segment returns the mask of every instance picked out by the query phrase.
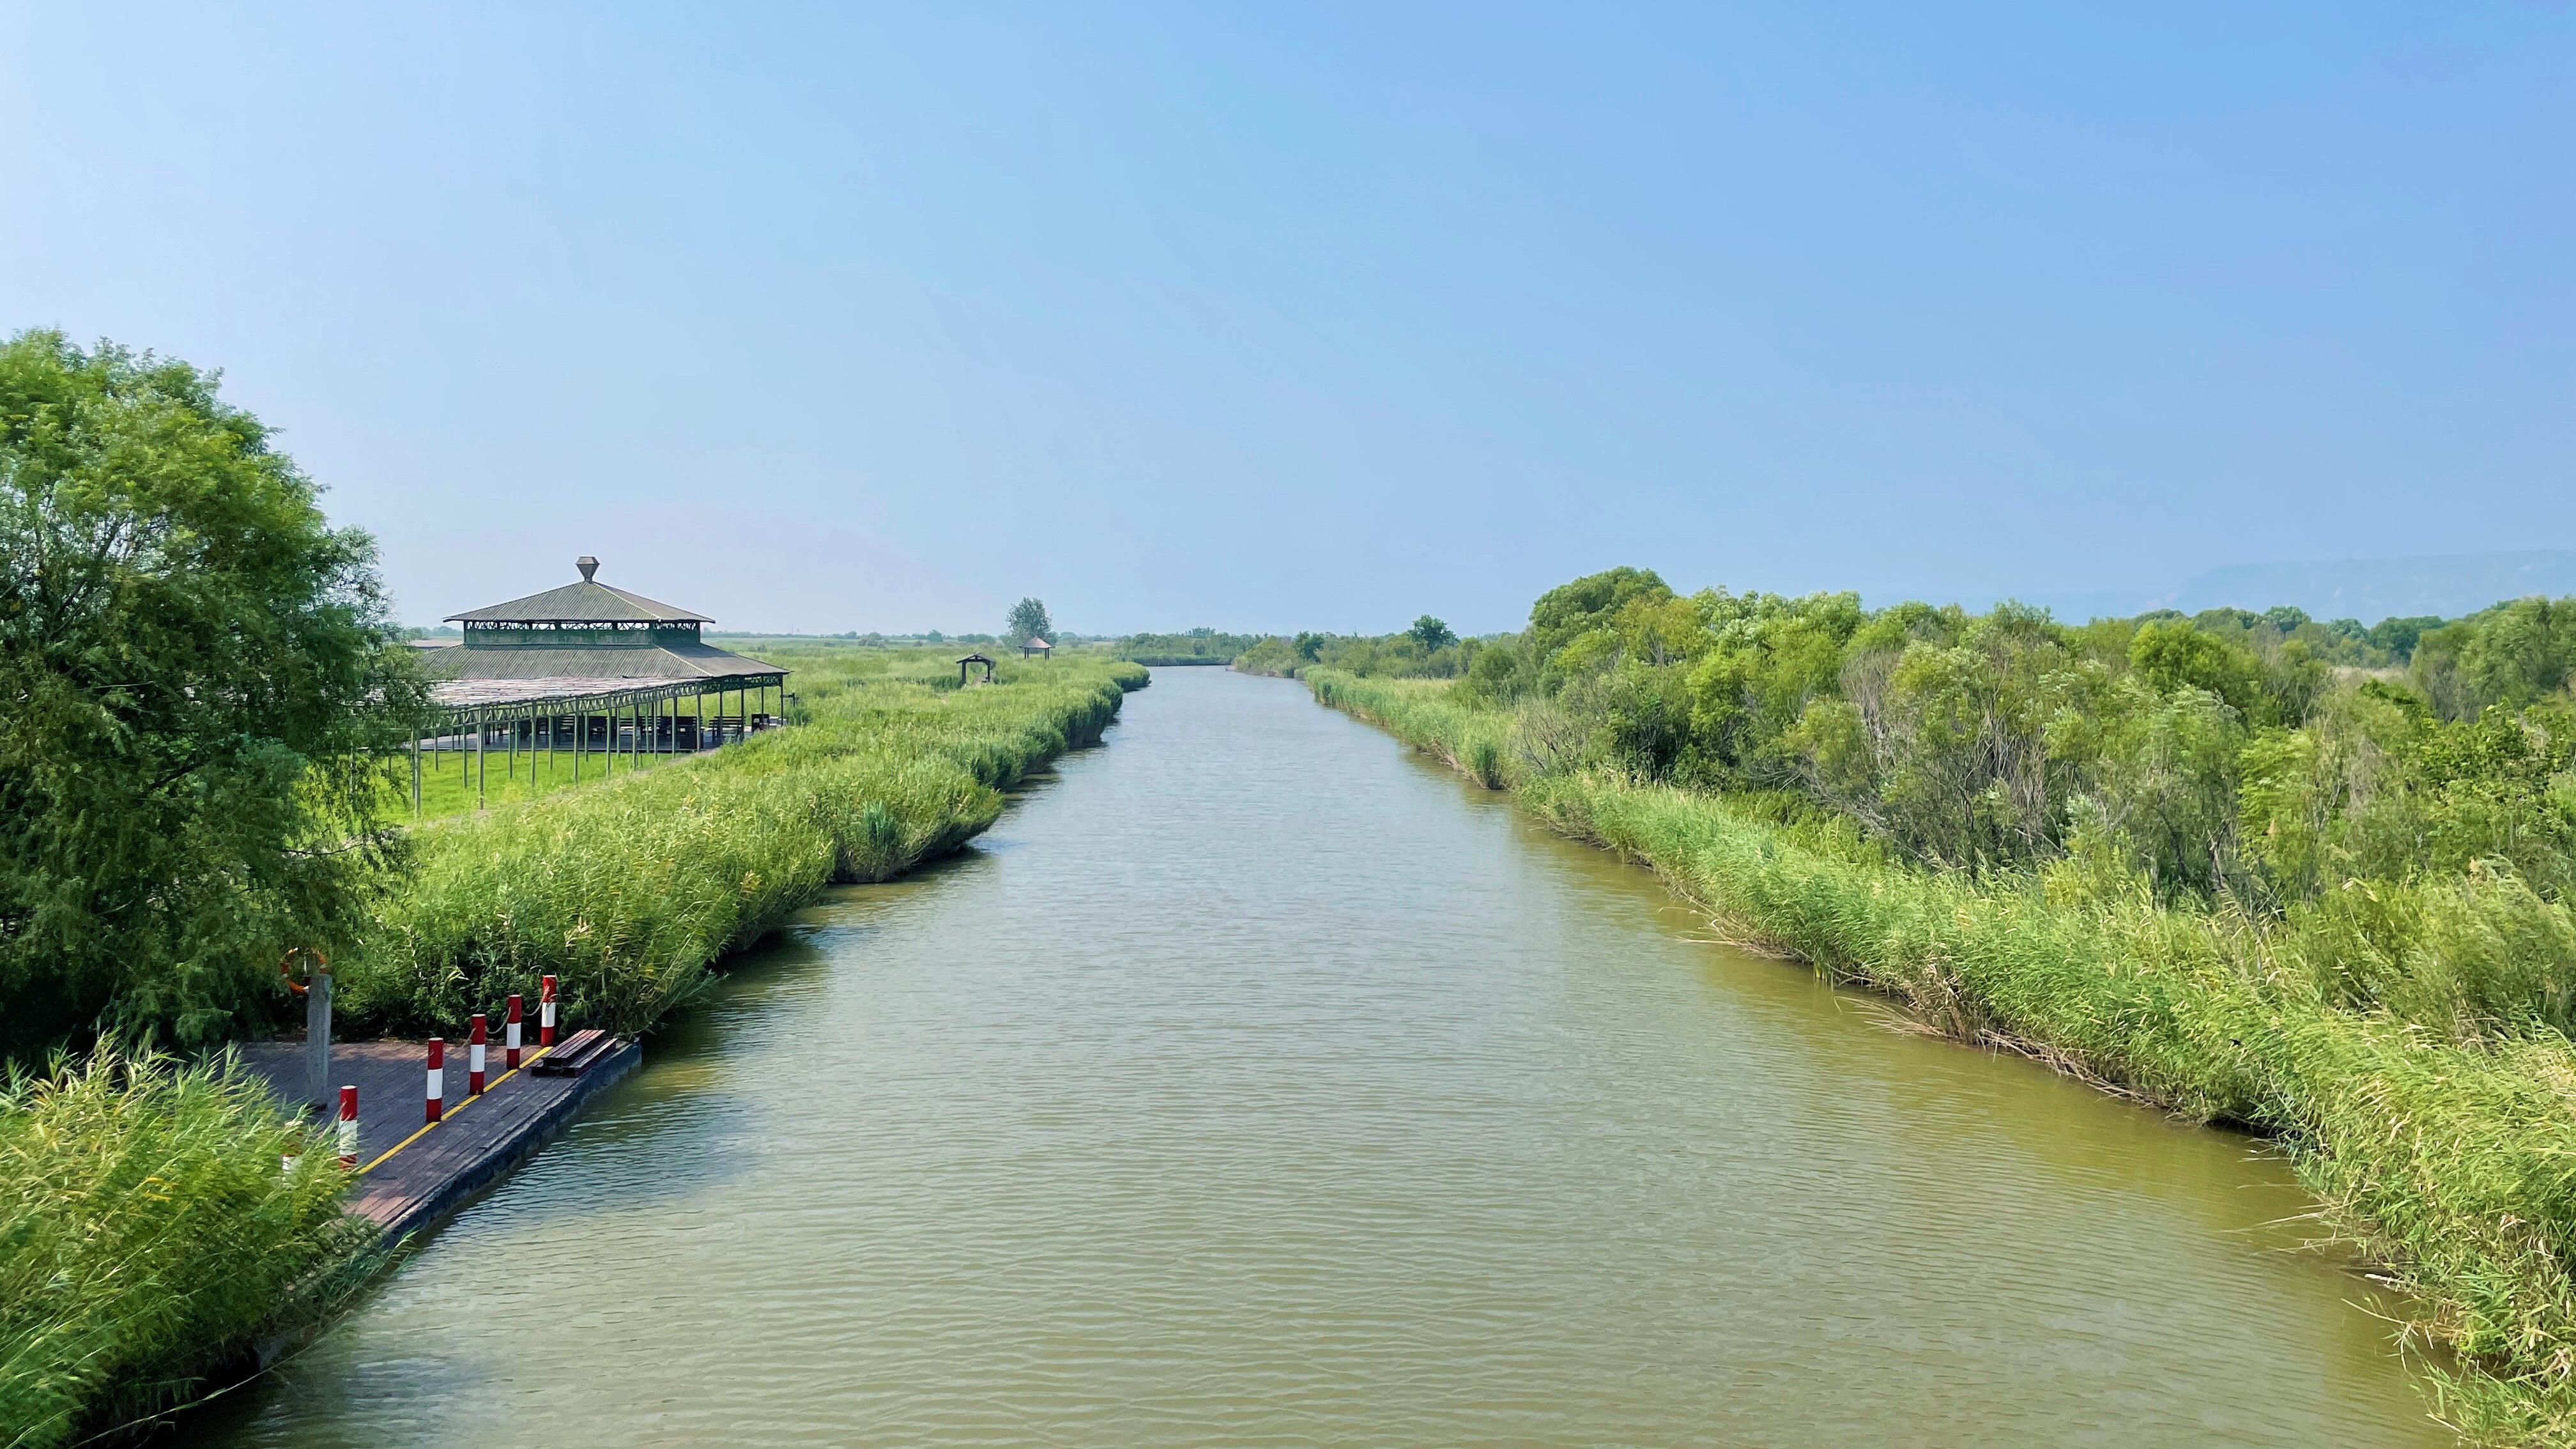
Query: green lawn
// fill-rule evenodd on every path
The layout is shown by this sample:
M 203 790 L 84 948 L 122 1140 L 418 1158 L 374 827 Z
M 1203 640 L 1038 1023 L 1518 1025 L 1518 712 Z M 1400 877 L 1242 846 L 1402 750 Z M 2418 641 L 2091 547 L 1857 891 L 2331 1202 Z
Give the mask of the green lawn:
M 420 762 L 421 819 L 450 817 L 598 783 L 605 778 L 622 777 L 639 766 L 648 769 L 691 755 L 645 754 L 636 757 L 621 751 L 611 759 L 596 749 L 583 751 L 577 766 L 571 749 L 529 751 L 524 746 L 513 752 L 494 747 L 478 758 L 473 749 L 422 750 Z M 409 818 L 407 775 L 395 785 L 399 797 L 388 811 L 397 820 Z

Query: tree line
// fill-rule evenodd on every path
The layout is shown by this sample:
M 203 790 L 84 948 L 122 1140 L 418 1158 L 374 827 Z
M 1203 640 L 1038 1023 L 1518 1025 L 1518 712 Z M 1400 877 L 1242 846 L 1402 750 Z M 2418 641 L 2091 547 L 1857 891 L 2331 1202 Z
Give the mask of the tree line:
M 1375 638 L 1305 635 L 1267 640 L 1245 654 L 1243 667 L 1285 674 L 1315 664 L 1363 675 L 1454 679 L 1461 700 L 1513 710 L 1512 748 L 1524 770 L 1593 770 L 1742 796 L 1777 818 L 1913 864 L 1980 875 L 2063 862 L 2143 882 L 2156 896 L 2277 912 L 2350 883 L 2502 867 L 2551 900 L 2576 881 L 2576 746 L 2576 600 L 2508 600 L 2465 619 L 2316 620 L 2294 608 L 2150 614 L 2071 625 L 2011 603 L 1983 613 L 1920 603 L 1865 609 L 1856 594 L 1678 593 L 1650 570 L 1622 567 L 1574 580 L 1540 596 L 1520 633 L 1470 641 L 1417 629 Z

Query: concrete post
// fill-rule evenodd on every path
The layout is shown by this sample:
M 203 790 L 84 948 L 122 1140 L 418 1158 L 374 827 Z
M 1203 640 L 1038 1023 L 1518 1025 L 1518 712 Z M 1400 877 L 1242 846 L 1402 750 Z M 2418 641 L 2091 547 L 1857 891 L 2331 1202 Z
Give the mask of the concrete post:
M 317 1107 L 327 1106 L 332 1100 L 329 1060 L 332 1006 L 332 978 L 327 965 L 317 965 L 311 973 L 307 994 L 306 1098 Z

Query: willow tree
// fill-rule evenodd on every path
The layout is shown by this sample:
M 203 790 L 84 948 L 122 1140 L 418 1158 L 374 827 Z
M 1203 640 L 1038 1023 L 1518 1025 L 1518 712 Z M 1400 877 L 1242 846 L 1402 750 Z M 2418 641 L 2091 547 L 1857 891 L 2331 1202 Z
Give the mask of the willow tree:
M 279 1005 L 274 966 L 285 947 L 345 942 L 400 844 L 378 815 L 382 778 L 367 762 L 388 760 L 417 720 L 423 691 L 387 609 L 368 535 L 326 524 L 315 487 L 252 416 L 219 400 L 215 374 L 106 343 L 85 352 L 56 332 L 29 331 L 0 344 L 0 800 L 0 1053 L 20 1056 L 103 1029 L 190 1047 L 223 1039 Z

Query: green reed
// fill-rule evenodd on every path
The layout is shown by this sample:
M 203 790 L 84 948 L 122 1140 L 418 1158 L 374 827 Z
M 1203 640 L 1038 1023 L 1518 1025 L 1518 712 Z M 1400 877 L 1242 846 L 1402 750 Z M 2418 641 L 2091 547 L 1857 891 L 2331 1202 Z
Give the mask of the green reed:
M 77 1065 L 60 1060 L 47 1072 L 12 1076 L 0 1090 L 0 1444 L 23 1449 L 67 1443 L 78 1433 L 164 1409 L 184 1397 L 200 1377 L 245 1359 L 251 1340 L 330 1307 L 354 1282 L 371 1234 L 341 1213 L 336 1202 L 348 1177 L 328 1148 L 229 1058 L 193 1065 L 102 1048 Z
M 358 957 L 340 973 L 343 1008 L 365 1028 L 452 1032 L 472 1011 L 497 1011 L 512 992 L 533 997 L 541 974 L 557 974 L 566 1022 L 639 1032 L 707 986 L 714 961 L 753 942 L 832 883 L 880 881 L 956 848 L 999 816 L 1002 793 L 1031 768 L 1097 738 L 1147 673 L 1140 666 L 1095 659 L 1010 663 L 994 687 L 957 688 L 955 666 L 933 656 L 821 649 L 773 651 L 794 674 L 797 724 L 722 750 L 416 831 L 417 873 L 381 910 Z

